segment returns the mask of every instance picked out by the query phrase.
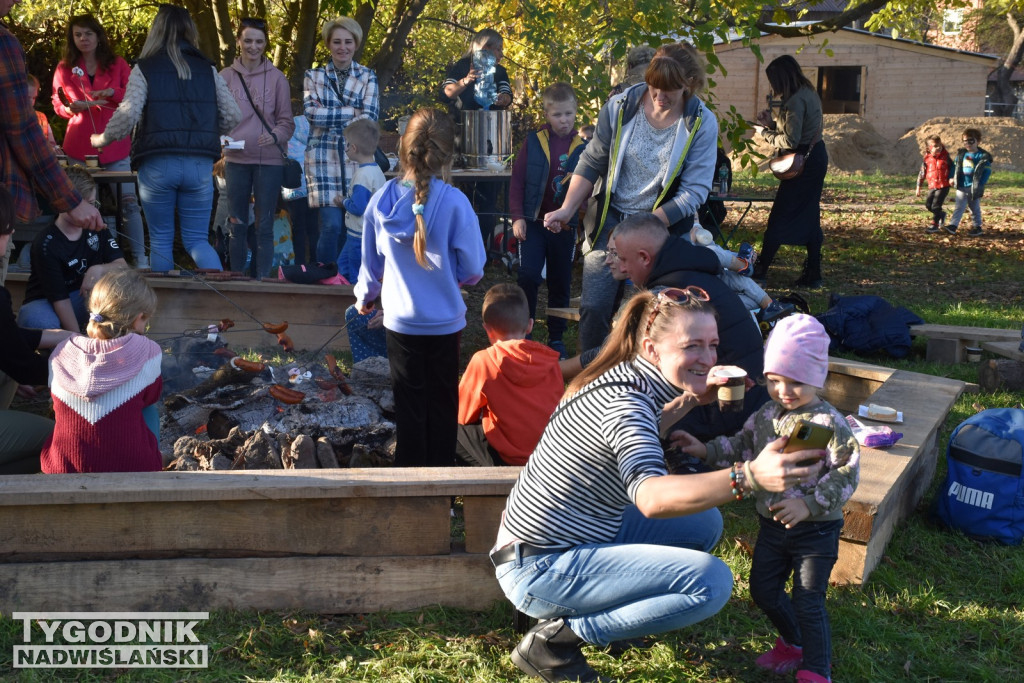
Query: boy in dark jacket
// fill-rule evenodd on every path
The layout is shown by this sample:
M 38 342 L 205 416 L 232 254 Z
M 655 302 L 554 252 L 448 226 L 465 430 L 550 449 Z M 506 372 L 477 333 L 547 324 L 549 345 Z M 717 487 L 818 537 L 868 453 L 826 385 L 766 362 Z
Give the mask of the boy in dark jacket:
M 954 164 L 954 174 L 956 186 L 956 197 L 952 221 L 943 228 L 950 234 L 955 234 L 966 208 L 970 207 L 973 220 L 973 227 L 967 234 L 974 237 L 982 235 L 982 218 L 980 203 L 986 185 L 991 173 L 992 156 L 988 151 L 980 147 L 981 135 L 979 129 L 967 128 L 962 135 L 963 147 L 958 150 Z
M 537 131 L 529 133 L 518 153 L 513 167 L 510 188 L 510 210 L 514 219 L 513 232 L 519 244 L 520 263 L 517 282 L 526 295 L 529 306 L 529 318 L 536 318 L 537 298 L 545 263 L 548 289 L 548 306 L 566 308 L 569 304 L 576 230 L 574 221 L 568 229 L 552 230 L 544 228 L 542 218 L 544 214 L 560 207 L 572 173 L 586 144 L 579 136 L 575 128 L 577 101 L 573 89 L 566 83 L 555 83 L 542 92 L 544 113 L 547 123 Z M 547 317 L 549 346 L 558 351 L 562 358 L 568 357 L 562 339 L 566 323 L 563 318 Z

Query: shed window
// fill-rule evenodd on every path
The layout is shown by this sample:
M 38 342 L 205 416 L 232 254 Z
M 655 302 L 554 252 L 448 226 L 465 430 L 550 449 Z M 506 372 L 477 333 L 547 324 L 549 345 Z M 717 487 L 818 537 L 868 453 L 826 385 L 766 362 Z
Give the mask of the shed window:
M 962 7 L 957 9 L 946 9 L 943 14 L 942 33 L 948 35 L 956 35 L 961 33 L 962 29 L 964 10 Z

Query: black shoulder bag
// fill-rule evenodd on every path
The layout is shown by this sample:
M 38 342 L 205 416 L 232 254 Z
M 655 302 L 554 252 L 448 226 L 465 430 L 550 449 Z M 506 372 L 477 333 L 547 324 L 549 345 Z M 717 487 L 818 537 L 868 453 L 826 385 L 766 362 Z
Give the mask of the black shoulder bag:
M 282 187 L 289 189 L 294 189 L 299 188 L 302 184 L 302 180 L 303 170 L 301 164 L 288 156 L 285 150 L 278 145 L 282 152 L 283 166 L 282 182 L 281 183 Z M 249 91 L 243 76 L 239 72 L 239 79 L 246 95 L 253 109 L 268 133 L 275 137 L 270 126 L 267 123 L 259 109 L 256 107 Z

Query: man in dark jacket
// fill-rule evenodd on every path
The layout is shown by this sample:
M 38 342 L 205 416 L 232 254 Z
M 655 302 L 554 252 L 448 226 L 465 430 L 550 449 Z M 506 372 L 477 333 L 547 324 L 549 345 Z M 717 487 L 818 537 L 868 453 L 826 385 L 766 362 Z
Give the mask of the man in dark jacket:
M 620 268 L 636 284 L 645 288 L 697 286 L 706 291 L 718 314 L 718 364 L 741 366 L 756 383 L 761 379 L 763 370 L 763 340 L 758 326 L 739 298 L 718 276 L 720 266 L 716 255 L 709 249 L 693 245 L 680 236 L 670 236 L 664 225 L 653 214 L 641 213 L 629 217 L 615 228 L 614 237 Z M 685 429 L 702 441 L 718 436 L 738 432 L 747 417 L 770 398 L 762 383 L 747 391 L 743 411 L 723 414 L 714 403 L 692 411 L 678 424 Z

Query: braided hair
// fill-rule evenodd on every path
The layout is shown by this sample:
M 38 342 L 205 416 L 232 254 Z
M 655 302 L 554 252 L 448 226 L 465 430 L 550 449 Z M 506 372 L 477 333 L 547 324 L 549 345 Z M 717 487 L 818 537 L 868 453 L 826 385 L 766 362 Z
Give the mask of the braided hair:
M 429 271 L 432 267 L 426 258 L 426 223 L 422 212 L 428 199 L 432 176 L 446 175 L 454 154 L 454 124 L 447 115 L 434 108 L 422 108 L 412 115 L 401 140 L 400 161 L 408 179 L 411 175 L 414 185 L 414 200 L 413 209 L 416 225 L 413 247 L 417 263 Z

